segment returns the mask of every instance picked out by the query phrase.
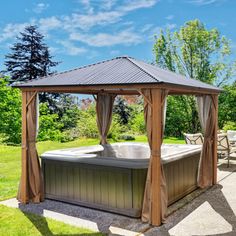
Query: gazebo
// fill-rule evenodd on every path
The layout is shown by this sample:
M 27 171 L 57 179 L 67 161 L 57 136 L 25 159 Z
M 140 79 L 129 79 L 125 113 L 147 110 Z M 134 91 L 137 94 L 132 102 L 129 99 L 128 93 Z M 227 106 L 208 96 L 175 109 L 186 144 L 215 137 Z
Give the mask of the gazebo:
M 199 166 L 198 181 L 198 186 L 204 188 L 216 184 L 217 180 L 217 130 L 218 94 L 222 91 L 218 88 L 213 86 L 172 72 L 127 56 L 123 56 L 89 65 L 65 72 L 55 74 L 21 83 L 15 84 L 14 87 L 20 88 L 22 92 L 22 168 L 20 184 L 18 194 L 18 200 L 22 203 L 32 202 L 37 203 L 44 200 L 44 190 L 41 169 L 36 147 L 37 94 L 41 92 L 90 94 L 94 95 L 96 101 L 97 121 L 101 144 L 107 144 L 107 135 L 111 123 L 113 102 L 116 95 L 142 95 L 144 99 L 144 112 L 147 130 L 148 140 L 151 152 L 144 196 L 143 201 L 142 220 L 148 222 L 153 225 L 158 226 L 164 221 L 167 207 L 167 200 L 165 178 L 161 162 L 161 148 L 165 121 L 166 99 L 168 95 L 195 95 L 197 99 L 198 110 L 204 136 L 204 143 L 202 149 Z

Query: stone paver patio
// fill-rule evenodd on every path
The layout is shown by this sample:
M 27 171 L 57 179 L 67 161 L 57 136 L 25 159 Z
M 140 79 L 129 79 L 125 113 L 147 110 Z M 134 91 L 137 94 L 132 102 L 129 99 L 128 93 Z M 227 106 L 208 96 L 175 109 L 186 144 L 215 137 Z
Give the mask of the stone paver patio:
M 166 223 L 160 227 L 151 227 L 147 224 L 143 224 L 139 219 L 135 219 L 123 216 L 91 209 L 55 201 L 47 200 L 39 204 L 31 204 L 23 205 L 19 204 L 15 198 L 0 202 L 6 206 L 19 208 L 24 212 L 31 212 L 55 219 L 69 224 L 102 232 L 112 235 L 124 235 L 131 236 L 136 235 L 159 236 L 172 235 L 176 236 L 205 235 L 236 235 L 236 161 L 231 161 L 230 169 L 222 160 L 218 167 L 218 185 L 203 191 L 197 190 L 169 208 L 170 213 Z

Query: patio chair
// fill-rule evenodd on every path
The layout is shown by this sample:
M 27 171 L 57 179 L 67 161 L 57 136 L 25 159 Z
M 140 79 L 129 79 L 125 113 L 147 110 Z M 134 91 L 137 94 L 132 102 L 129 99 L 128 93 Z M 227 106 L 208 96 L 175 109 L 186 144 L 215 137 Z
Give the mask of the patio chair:
M 229 142 L 227 134 L 218 134 L 217 137 L 218 135 L 217 144 L 217 152 L 218 156 L 222 157 L 222 155 L 226 156 L 227 160 L 228 158 L 228 163 L 227 167 L 229 167 L 230 158 L 234 152 L 236 155 L 236 147 L 232 147 Z
M 228 139 L 231 146 L 236 146 L 236 130 L 228 130 L 227 133 Z
M 200 133 L 190 134 L 184 133 L 184 136 L 186 144 L 197 145 L 202 145 L 203 143 L 203 139 L 204 141 L 203 135 Z

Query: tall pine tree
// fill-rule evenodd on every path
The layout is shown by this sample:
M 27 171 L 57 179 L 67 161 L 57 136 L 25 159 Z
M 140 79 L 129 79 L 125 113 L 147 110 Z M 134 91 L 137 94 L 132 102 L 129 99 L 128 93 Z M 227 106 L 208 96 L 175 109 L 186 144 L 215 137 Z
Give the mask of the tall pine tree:
M 43 41 L 44 37 L 38 30 L 36 26 L 27 26 L 23 32 L 21 32 L 19 37 L 17 37 L 17 41 L 11 48 L 11 52 L 6 57 L 5 64 L 6 68 L 5 72 L 9 74 L 11 78 L 11 82 L 25 81 L 33 79 L 40 77 L 46 76 L 52 73 L 51 68 L 56 66 L 59 62 L 52 61 L 52 57 L 47 46 Z M 63 124 L 64 129 L 74 128 L 77 123 L 77 110 L 75 106 L 74 100 L 71 95 L 66 94 L 50 93 L 40 93 L 39 98 L 41 103 L 47 103 L 49 110 L 51 114 L 56 113 Z
M 43 42 L 44 36 L 40 33 L 38 31 L 36 26 L 27 26 L 23 32 L 21 32 L 19 37 L 17 37 L 17 41 L 11 48 L 11 53 L 7 54 L 5 58 L 6 58 L 5 63 L 6 68 L 6 72 L 10 74 L 12 82 L 19 81 L 24 81 L 34 79 L 38 77 L 46 76 L 51 73 L 51 68 L 56 66 L 59 63 L 52 61 L 52 57 L 49 52 L 47 45 Z

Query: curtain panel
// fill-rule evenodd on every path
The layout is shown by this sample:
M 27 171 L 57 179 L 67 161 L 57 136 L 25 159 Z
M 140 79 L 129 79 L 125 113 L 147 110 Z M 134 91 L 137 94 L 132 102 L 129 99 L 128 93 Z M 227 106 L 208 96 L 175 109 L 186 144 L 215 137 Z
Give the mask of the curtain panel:
M 151 153 L 147 175 L 144 196 L 143 200 L 142 213 L 142 221 L 151 223 L 151 204 L 152 200 L 151 197 L 151 193 L 152 189 L 151 188 L 152 164 L 153 160 L 152 149 L 152 134 L 153 130 L 152 125 L 152 111 L 153 113 L 152 104 L 152 89 L 144 89 L 140 91 L 144 98 L 144 116 L 146 124 L 147 134 L 149 144 Z M 161 180 L 161 213 L 162 223 L 166 222 L 165 221 L 165 215 L 166 215 L 168 199 L 167 192 L 166 180 L 164 172 L 163 166 L 161 163 L 161 174 L 160 172 Z M 162 126 L 161 133 L 161 139 L 163 139 L 164 130 L 166 113 L 166 108 L 168 91 L 166 90 L 162 90 L 161 93 L 161 109 L 162 121 L 161 128 Z
M 17 198 L 22 203 L 34 202 L 36 203 L 44 200 L 44 194 L 43 179 L 37 151 L 36 146 L 37 112 L 37 94 L 34 92 L 23 92 L 22 95 L 23 101 L 22 106 L 24 106 L 22 110 L 22 119 L 26 119 L 22 121 L 22 129 L 22 133 L 25 133 L 25 135 L 22 134 L 22 170 L 19 188 Z
M 204 137 L 204 142 L 202 148 L 199 164 L 198 175 L 197 179 L 199 187 L 203 188 L 214 185 L 213 184 L 214 152 L 214 148 L 213 144 L 214 140 L 214 135 L 216 131 L 216 104 L 215 104 L 213 96 L 209 95 L 201 95 L 203 96 L 198 96 L 196 97 L 197 103 L 197 107 L 199 115 L 201 125 Z
M 106 94 L 102 93 L 97 95 L 96 102 L 97 123 L 97 124 L 100 137 L 100 144 L 102 144 L 103 145 L 108 143 L 107 140 L 107 136 L 109 129 L 111 125 L 112 119 L 112 111 L 114 102 L 116 95 L 110 94 Z

